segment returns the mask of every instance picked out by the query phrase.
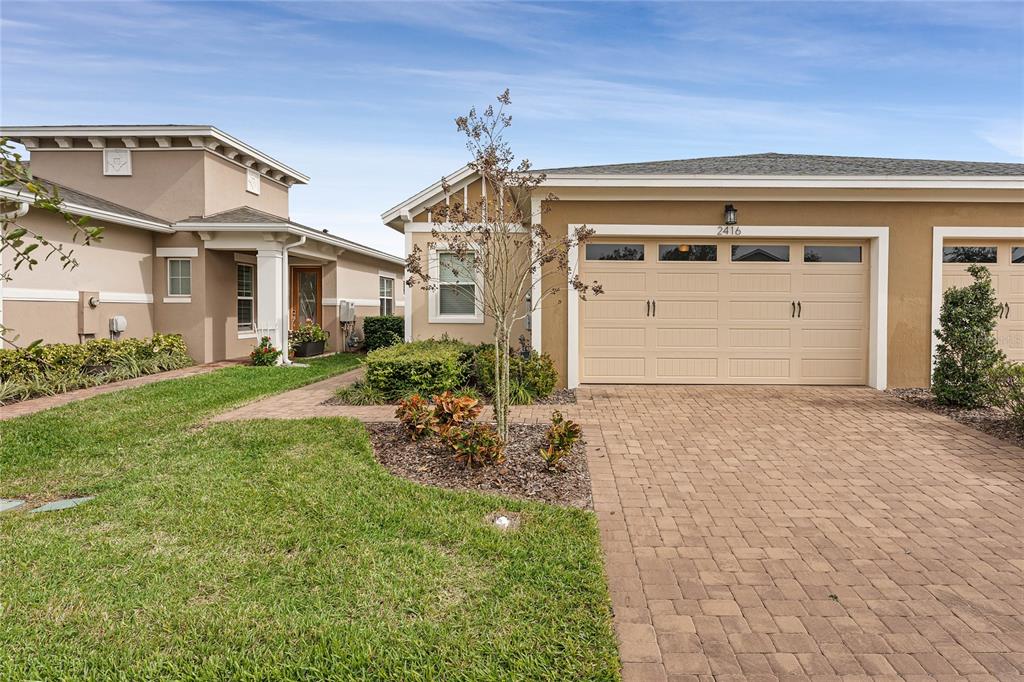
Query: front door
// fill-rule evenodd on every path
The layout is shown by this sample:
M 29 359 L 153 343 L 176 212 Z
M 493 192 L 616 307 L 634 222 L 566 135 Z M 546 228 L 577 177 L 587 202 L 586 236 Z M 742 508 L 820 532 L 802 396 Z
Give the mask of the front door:
M 292 267 L 291 272 L 290 290 L 291 294 L 290 308 L 291 312 L 290 327 L 293 329 L 308 319 L 317 324 L 321 324 L 320 314 L 321 308 L 321 269 L 317 267 Z

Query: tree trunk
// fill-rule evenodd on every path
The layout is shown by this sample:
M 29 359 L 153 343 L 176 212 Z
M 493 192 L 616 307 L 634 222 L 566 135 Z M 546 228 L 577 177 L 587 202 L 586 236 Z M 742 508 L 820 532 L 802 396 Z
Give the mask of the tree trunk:
M 494 410 L 497 432 L 504 443 L 508 437 L 508 419 L 510 407 L 510 374 L 509 341 L 510 331 L 506 322 L 496 320 L 494 345 L 495 355 L 495 373 Z

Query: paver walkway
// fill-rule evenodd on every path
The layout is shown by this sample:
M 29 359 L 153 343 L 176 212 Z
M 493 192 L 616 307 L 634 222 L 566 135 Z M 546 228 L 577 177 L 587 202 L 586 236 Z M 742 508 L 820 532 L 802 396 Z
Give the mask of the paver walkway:
M 595 387 L 585 392 L 598 408 L 584 424 L 625 679 L 811 678 L 821 680 L 846 676 L 934 679 L 1015 679 L 1024 675 L 1024 451 L 944 418 L 867 388 L 691 387 Z
M 104 394 L 167 380 L 203 374 L 222 368 L 239 364 L 247 360 L 235 359 L 197 365 L 105 384 L 93 387 L 85 388 L 51 396 L 40 397 L 8 405 L 0 405 L 0 421 L 31 414 L 62 405 Z
M 1024 450 L 868 388 L 622 386 L 580 388 L 577 405 L 558 408 L 583 424 L 625 680 L 772 679 L 1024 679 Z M 393 407 L 319 406 L 356 371 L 226 413 L 219 418 L 354 416 L 371 422 L 392 418 Z M 546 420 L 552 406 L 514 408 L 517 420 Z

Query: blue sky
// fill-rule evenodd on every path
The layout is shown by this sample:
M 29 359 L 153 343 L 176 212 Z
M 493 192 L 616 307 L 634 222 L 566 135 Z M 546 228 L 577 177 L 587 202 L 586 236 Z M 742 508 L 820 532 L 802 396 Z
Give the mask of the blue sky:
M 341 2 L 139 2 L 4 2 L 0 11 L 0 121 L 6 124 L 129 123 L 211 123 L 312 176 L 311 185 L 292 189 L 291 218 L 399 254 L 402 239 L 379 221 L 379 213 L 465 163 L 467 154 L 451 120 L 474 104 L 485 104 L 506 86 L 512 89 L 513 147 L 540 167 L 637 161 L 766 151 L 1012 161 L 1024 159 L 1024 2 L 607 3 Z

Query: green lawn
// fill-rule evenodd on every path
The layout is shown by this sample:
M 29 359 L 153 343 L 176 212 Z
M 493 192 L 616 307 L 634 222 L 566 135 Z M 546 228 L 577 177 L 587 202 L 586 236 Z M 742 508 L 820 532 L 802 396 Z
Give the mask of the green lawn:
M 392 477 L 375 463 L 363 428 L 352 420 L 259 421 L 195 428 L 205 417 L 236 404 L 313 381 L 355 365 L 353 357 L 314 360 L 308 369 L 239 367 L 99 397 L 0 424 L 0 495 L 92 493 L 98 498 L 74 510 L 33 515 L 13 511 L 0 515 L 0 679 L 396 679 L 616 679 L 618 666 L 594 516 L 580 511 L 426 488 Z M 482 517 L 499 507 L 524 513 L 521 531 L 506 535 L 485 525 Z

